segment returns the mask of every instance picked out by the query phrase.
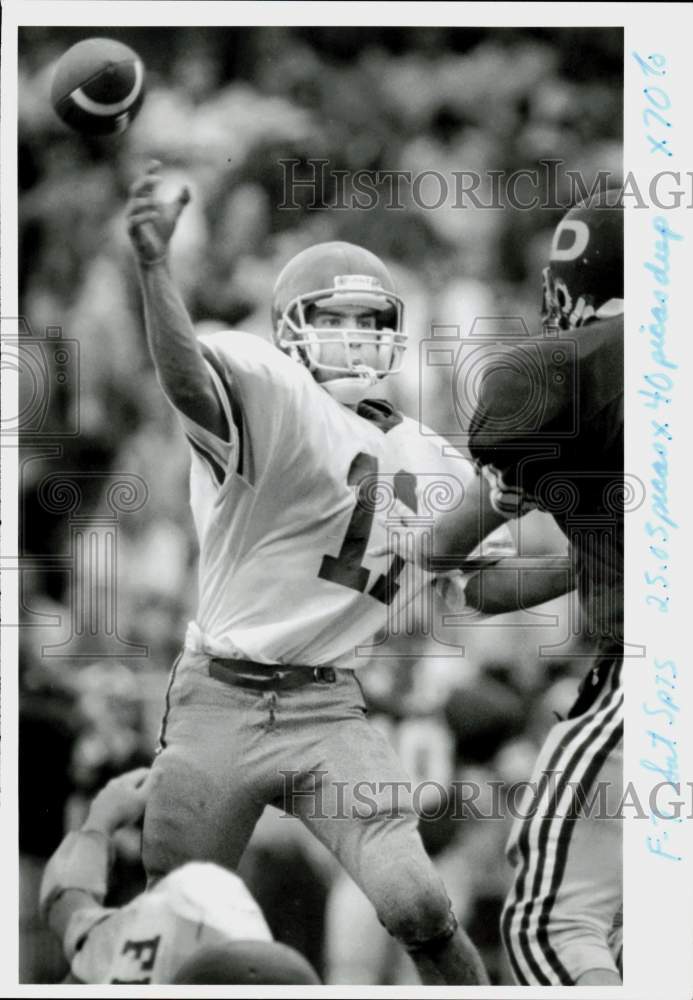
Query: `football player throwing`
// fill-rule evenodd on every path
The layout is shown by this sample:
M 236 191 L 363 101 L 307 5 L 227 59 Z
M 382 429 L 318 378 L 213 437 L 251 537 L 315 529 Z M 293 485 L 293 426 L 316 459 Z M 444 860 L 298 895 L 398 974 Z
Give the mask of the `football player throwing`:
M 367 556 L 368 545 L 381 543 L 385 532 L 374 517 L 375 499 L 384 486 L 412 511 L 418 508 L 417 472 L 451 477 L 462 488 L 477 476 L 469 461 L 442 457 L 442 441 L 425 434 L 378 395 L 381 380 L 399 369 L 406 343 L 403 304 L 382 261 L 366 250 L 343 242 L 312 246 L 289 261 L 277 280 L 272 309 L 272 342 L 234 330 L 198 337 L 167 267 L 168 245 L 189 193 L 166 205 L 157 196 L 159 165 L 154 163 L 131 190 L 127 223 L 139 266 L 149 344 L 162 388 L 179 415 L 191 449 L 190 502 L 199 541 L 199 609 L 171 675 L 144 825 L 144 864 L 152 881 L 192 859 L 210 860 L 234 869 L 266 804 L 275 804 L 299 817 L 334 854 L 372 902 L 383 925 L 409 949 L 424 984 L 466 984 L 487 982 L 478 954 L 455 920 L 445 889 L 423 847 L 405 773 L 386 739 L 370 724 L 355 671 L 365 660 L 356 651 L 432 581 L 431 575 L 396 558 Z M 371 781 L 373 804 L 364 809 L 356 799 L 359 783 Z M 396 809 L 391 798 L 393 786 L 400 788 Z

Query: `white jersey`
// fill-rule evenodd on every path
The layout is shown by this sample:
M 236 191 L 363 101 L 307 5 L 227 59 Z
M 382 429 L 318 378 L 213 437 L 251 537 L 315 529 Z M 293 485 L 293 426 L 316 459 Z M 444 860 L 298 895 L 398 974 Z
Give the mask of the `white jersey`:
M 198 616 L 188 633 L 188 644 L 213 655 L 245 658 L 268 664 L 358 666 L 367 660 L 354 652 L 396 617 L 432 579 L 431 575 L 393 556 L 371 557 L 367 550 L 386 541 L 385 516 L 396 499 L 417 515 L 434 513 L 436 504 L 456 504 L 476 472 L 467 458 L 443 455 L 444 441 L 396 411 L 384 400 L 364 401 L 355 411 L 335 401 L 305 369 L 262 338 L 227 330 L 198 338 L 230 426 L 226 442 L 182 415 L 183 424 L 192 448 L 191 505 L 200 547 Z
M 79 910 L 73 917 L 66 933 L 65 948 L 73 975 L 84 984 L 154 984 L 169 983 L 185 961 L 203 948 L 220 946 L 233 941 L 272 941 L 272 935 L 260 910 L 247 888 L 238 876 L 213 864 L 193 862 L 183 866 L 166 877 L 151 890 L 138 896 L 129 904 L 117 910 L 110 910 L 96 905 Z

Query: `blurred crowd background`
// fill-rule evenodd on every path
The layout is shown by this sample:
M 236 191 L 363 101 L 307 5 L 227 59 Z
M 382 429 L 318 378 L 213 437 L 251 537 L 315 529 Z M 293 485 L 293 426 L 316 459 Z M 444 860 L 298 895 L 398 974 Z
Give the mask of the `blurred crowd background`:
M 458 326 L 463 336 L 479 317 L 518 317 L 537 327 L 542 269 L 560 209 L 454 208 L 452 196 L 436 210 L 416 205 L 403 185 L 404 210 L 388 209 L 385 195 L 371 210 L 310 207 L 315 195 L 304 186 L 287 198 L 283 160 L 296 160 L 295 177 L 311 178 L 310 158 L 329 161 L 319 202 L 336 203 L 334 171 L 434 170 L 451 179 L 454 170 L 540 169 L 542 159 L 560 159 L 590 184 L 599 170 L 621 173 L 622 32 L 618 29 L 287 28 L 50 28 L 21 28 L 19 72 L 20 299 L 31 371 L 20 371 L 20 389 L 34 423 L 25 423 L 21 470 L 21 592 L 20 845 L 22 860 L 21 977 L 24 982 L 56 982 L 65 972 L 58 945 L 38 923 L 35 900 L 42 867 L 66 829 L 79 823 L 90 796 L 109 776 L 152 758 L 167 675 L 196 602 L 196 547 L 187 504 L 188 455 L 176 418 L 158 387 L 146 348 L 140 300 L 123 215 L 129 185 L 151 156 L 163 161 L 169 193 L 190 182 L 194 198 L 182 217 L 172 252 L 173 269 L 198 328 L 232 327 L 268 336 L 272 284 L 290 256 L 315 242 L 341 238 L 364 245 L 387 260 L 406 303 L 411 341 L 407 365 L 388 395 L 409 414 L 443 431 L 455 424 L 449 372 L 419 373 L 419 346 L 435 324 Z M 413 776 L 447 785 L 457 778 L 503 789 L 529 777 L 538 747 L 556 715 L 571 703 L 590 650 L 568 634 L 575 603 L 567 597 L 539 610 L 542 617 L 510 616 L 457 631 L 465 656 L 428 635 L 393 636 L 362 674 L 375 719 L 390 732 Z M 243 860 L 243 872 L 278 938 L 305 952 L 327 983 L 414 983 L 413 973 L 356 889 L 296 822 L 267 811 Z M 53 63 L 72 43 L 95 34 L 116 38 L 134 47 L 147 65 L 147 96 L 139 118 L 123 136 L 96 141 L 69 132 L 55 116 L 48 100 Z M 421 824 L 426 844 L 440 865 L 459 916 L 481 948 L 495 982 L 511 981 L 499 946 L 498 919 L 509 876 L 502 853 L 509 822 L 440 818 Z M 137 836 L 121 838 L 112 902 L 124 901 L 142 887 Z M 522 542 L 536 553 L 560 545 L 557 529 L 533 514 Z M 97 572 L 84 552 L 104 553 Z M 542 641 L 557 652 L 537 657 Z M 570 197 L 565 177 L 555 195 Z M 117 606 L 106 592 L 116 580 Z

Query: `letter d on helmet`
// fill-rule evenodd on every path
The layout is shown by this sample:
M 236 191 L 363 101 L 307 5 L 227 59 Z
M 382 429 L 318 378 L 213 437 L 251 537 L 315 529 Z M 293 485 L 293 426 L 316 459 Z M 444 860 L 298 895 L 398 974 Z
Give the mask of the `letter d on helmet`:
M 598 319 L 603 319 L 623 313 L 624 280 L 623 273 L 623 208 L 620 189 L 609 189 L 595 196 L 589 202 L 579 204 L 570 210 L 559 223 L 554 233 L 550 253 L 550 263 L 543 273 L 544 287 L 543 317 L 545 329 L 572 329 Z

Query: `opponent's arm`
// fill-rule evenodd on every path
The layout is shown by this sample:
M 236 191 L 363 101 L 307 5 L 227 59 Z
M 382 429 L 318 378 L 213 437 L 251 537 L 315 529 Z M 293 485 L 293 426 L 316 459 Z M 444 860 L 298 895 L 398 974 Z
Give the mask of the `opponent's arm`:
M 89 911 L 89 922 L 94 923 L 111 912 L 102 906 L 108 887 L 108 879 L 113 849 L 112 836 L 118 828 L 137 822 L 145 810 L 147 768 L 138 768 L 110 781 L 93 800 L 84 823 L 79 831 L 68 833 L 47 863 L 42 880 L 40 892 L 40 912 L 52 930 L 61 940 L 66 951 L 70 951 L 67 939 L 71 921 L 83 911 Z
M 466 488 L 464 497 L 459 508 L 441 514 L 436 520 L 433 531 L 433 551 L 427 568 L 433 571 L 452 568 L 456 565 L 460 565 L 480 544 L 487 536 L 507 521 L 507 517 L 498 511 L 491 502 L 491 491 L 484 475 L 476 475 Z
M 542 604 L 575 589 L 575 584 L 572 563 L 569 557 L 562 555 L 537 557 L 514 557 L 502 558 L 494 564 L 474 572 L 467 580 L 464 591 L 466 604 L 488 615 L 498 615 Z
M 462 567 L 469 556 L 489 534 L 507 521 L 508 517 L 497 510 L 491 502 L 491 490 L 484 476 L 476 475 L 466 487 L 464 497 L 458 508 L 437 515 L 432 531 L 430 526 L 421 526 L 404 505 L 397 500 L 387 515 L 386 525 L 388 537 L 384 544 L 369 549 L 368 554 L 374 556 L 393 554 L 419 565 L 429 572 L 442 573 Z
M 172 404 L 185 415 L 207 430 L 224 440 L 230 440 L 226 417 L 198 343 L 190 317 L 168 270 L 168 247 L 183 209 L 190 199 L 189 189 L 185 186 L 174 201 L 165 204 L 155 196 L 160 180 L 158 161 L 152 161 L 145 174 L 132 185 L 127 211 L 128 230 L 136 255 L 144 303 L 145 321 L 149 346 L 161 386 Z

